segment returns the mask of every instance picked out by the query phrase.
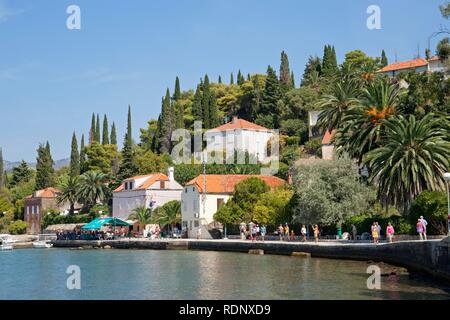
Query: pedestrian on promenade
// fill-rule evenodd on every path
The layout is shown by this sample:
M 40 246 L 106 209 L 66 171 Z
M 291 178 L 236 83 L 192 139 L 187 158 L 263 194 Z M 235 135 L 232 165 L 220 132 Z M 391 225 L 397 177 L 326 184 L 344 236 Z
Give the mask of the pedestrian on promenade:
M 245 240 L 246 232 L 246 226 L 245 224 L 241 224 L 240 229 L 241 240 Z
M 259 238 L 260 234 L 260 228 L 259 224 L 256 224 L 256 241 L 258 236 Z
M 290 237 L 290 231 L 289 226 L 286 222 L 284 229 L 285 233 L 285 240 L 288 241 L 289 241 Z
M 378 239 L 381 240 L 381 224 L 380 226 L 378 222 L 376 222 L 377 229 L 378 233 Z
M 293 229 L 292 228 L 291 233 L 290 240 L 293 241 L 295 241 L 295 233 Z
M 307 237 L 307 230 L 305 225 L 303 225 L 301 229 L 302 239 L 303 242 L 306 242 L 307 240 L 306 235 Z
M 371 227 L 371 232 L 374 244 L 378 244 L 379 240 L 378 226 L 377 226 L 376 222 L 373 222 L 373 225 Z
M 251 236 L 252 241 L 256 241 L 257 233 L 257 227 L 254 223 L 253 225 L 252 223 Z
M 284 231 L 284 229 L 281 223 L 278 228 L 278 230 L 280 241 L 284 240 L 283 239 Z
M 198 240 L 201 239 L 202 234 L 201 229 L 201 227 L 198 227 L 197 232 L 197 238 Z
M 262 225 L 260 230 L 262 239 L 263 243 L 264 242 L 266 233 L 267 232 L 266 227 L 265 225 Z
M 320 233 L 318 225 L 316 225 L 318 224 L 314 225 L 313 229 L 314 233 L 314 238 L 316 243 L 318 243 L 319 239 L 319 233 Z
M 416 229 L 419 235 L 420 239 L 420 240 L 424 240 L 424 235 L 423 237 L 424 230 L 424 226 L 420 218 L 419 218 L 417 223 L 416 225 Z
M 420 216 L 420 219 L 422 223 L 423 227 L 423 232 L 424 240 L 427 240 L 427 227 L 428 223 L 424 218 L 423 216 Z
M 355 225 L 353 223 L 352 225 L 352 233 L 353 241 L 356 241 L 357 239 L 357 229 Z
M 392 243 L 393 241 L 393 237 L 395 232 L 394 228 L 390 222 L 389 221 L 386 231 L 387 237 L 389 242 Z

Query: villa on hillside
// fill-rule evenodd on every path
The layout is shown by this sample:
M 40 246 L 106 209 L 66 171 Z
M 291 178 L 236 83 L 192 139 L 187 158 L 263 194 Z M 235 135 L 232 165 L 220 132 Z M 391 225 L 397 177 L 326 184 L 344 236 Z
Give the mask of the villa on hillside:
M 419 58 L 403 62 L 397 62 L 386 66 L 377 72 L 377 73 L 391 77 L 394 77 L 403 72 L 413 71 L 417 73 L 426 72 L 445 72 L 445 67 L 439 57 L 436 56 L 429 59 Z
M 205 135 L 209 152 L 212 151 L 222 151 L 227 150 L 227 153 L 234 152 L 234 150 L 239 150 L 254 155 L 258 161 L 264 161 L 267 157 L 267 144 L 274 135 L 273 131 L 264 127 L 236 117 L 233 117 L 232 121 L 216 128 L 206 131 Z
M 231 198 L 237 184 L 251 177 L 256 177 L 266 182 L 272 188 L 280 187 L 286 184 L 284 180 L 274 176 L 252 175 L 200 175 L 187 183 L 182 194 L 182 202 L 181 206 L 182 212 L 182 229 L 187 230 L 188 238 L 196 238 L 200 229 L 202 239 L 212 239 L 210 231 L 214 229 L 221 229 L 222 225 L 214 221 L 214 215 L 218 210 L 222 206 Z
M 46 214 L 48 210 L 52 209 L 57 210 L 61 212 L 66 212 L 71 208 L 69 203 L 62 204 L 58 204 L 57 199 L 58 194 L 60 194 L 60 190 L 53 188 L 46 188 L 46 189 L 35 191 L 32 195 L 28 196 L 24 199 L 24 220 L 27 224 L 27 234 L 31 234 L 36 235 L 41 232 L 41 222 L 44 214 Z
M 133 210 L 139 207 L 144 207 L 153 209 L 162 206 L 168 202 L 175 200 L 180 201 L 183 188 L 174 178 L 174 168 L 168 168 L 168 175 L 161 173 L 157 173 L 132 177 L 125 179 L 122 183 L 113 193 L 113 217 L 119 218 L 125 220 L 132 214 Z

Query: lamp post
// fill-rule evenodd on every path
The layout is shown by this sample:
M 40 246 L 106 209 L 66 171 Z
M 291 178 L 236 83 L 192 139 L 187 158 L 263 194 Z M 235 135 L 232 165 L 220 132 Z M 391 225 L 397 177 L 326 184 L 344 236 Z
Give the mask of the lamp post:
M 449 185 L 450 181 L 450 173 L 445 173 L 444 176 L 443 176 L 446 183 L 447 190 L 448 210 L 447 212 L 448 216 L 448 221 L 447 219 L 448 225 L 448 236 L 450 236 L 450 189 Z

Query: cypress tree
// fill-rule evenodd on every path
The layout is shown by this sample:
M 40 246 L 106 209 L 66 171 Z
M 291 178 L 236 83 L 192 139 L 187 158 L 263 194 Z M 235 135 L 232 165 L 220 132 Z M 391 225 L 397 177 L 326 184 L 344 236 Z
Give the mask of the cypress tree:
M 220 125 L 221 122 L 219 118 L 218 113 L 217 103 L 216 96 L 214 92 L 212 92 L 212 94 L 210 96 L 209 111 L 209 115 L 210 119 L 209 118 L 210 127 L 213 128 L 214 128 Z
M 253 80 L 253 94 L 252 105 L 252 109 L 250 113 L 250 121 L 254 121 L 258 112 L 260 111 L 262 99 L 262 94 L 259 81 L 259 77 L 256 75 Z
M 173 125 L 173 116 L 172 107 L 170 99 L 170 92 L 167 88 L 166 94 L 162 101 L 161 123 L 161 127 L 158 145 L 159 145 L 159 153 L 169 153 L 171 150 L 171 137 Z
M 272 126 L 275 127 L 277 126 L 278 103 L 281 98 L 281 91 L 280 86 L 275 70 L 269 65 L 267 72 L 267 76 L 264 91 L 262 96 L 261 111 L 266 115 L 270 115 L 273 119 Z
M 179 100 L 181 97 L 181 93 L 179 77 L 177 76 L 176 78 L 174 94 L 173 99 L 175 101 Z
M 222 84 L 222 79 L 220 75 L 219 75 L 218 79 L 218 83 L 221 84 Z
M 285 91 L 291 88 L 292 83 L 290 70 L 288 56 L 283 50 L 281 54 L 280 75 L 280 81 L 281 89 L 282 87 Z
M 295 77 L 293 71 L 291 73 L 291 87 L 294 88 L 296 87 L 295 81 Z
M 84 173 L 85 171 L 85 170 L 84 166 L 86 161 L 85 144 L 85 138 L 83 133 L 82 135 L 80 145 L 80 154 L 79 158 L 80 166 L 80 174 Z
M 198 85 L 194 96 L 194 99 L 192 107 L 192 114 L 195 122 L 196 121 L 201 121 L 203 120 L 202 103 L 202 94 L 200 85 Z
M 324 75 L 329 77 L 330 76 L 334 75 L 338 70 L 336 54 L 334 47 L 330 45 L 326 45 L 324 49 L 324 54 L 322 64 L 322 71 Z
M 230 85 L 234 85 L 234 77 L 233 73 L 231 73 L 230 78 Z
M 211 96 L 209 79 L 207 75 L 206 74 L 204 79 L 203 86 L 203 93 L 201 105 L 202 105 L 203 122 L 204 128 L 208 128 L 207 129 L 211 128 L 210 117 L 210 104 Z
M 37 150 L 38 154 L 36 168 L 36 190 L 44 189 L 52 186 L 53 182 L 54 174 L 54 169 L 53 167 L 54 163 L 51 155 L 50 146 L 48 141 L 45 146 L 41 144 Z
M 176 102 L 174 106 L 175 110 L 175 124 L 174 129 L 179 129 L 184 128 L 184 108 L 182 104 Z
M 111 129 L 111 133 L 110 142 L 112 145 L 117 145 L 117 136 L 115 123 L 114 121 Z
M 5 170 L 3 174 L 4 180 L 4 187 L 7 187 L 9 185 L 8 176 L 6 170 Z
M 95 141 L 96 129 L 95 115 L 93 112 L 92 116 L 91 125 L 89 133 L 89 145 L 90 145 Z
M 335 48 L 336 47 L 332 46 L 331 57 L 331 63 L 333 72 L 335 73 L 339 71 L 337 59 Z
M 247 75 L 247 81 L 251 81 L 251 76 L 249 72 Z
M 102 144 L 104 145 L 108 145 L 110 143 L 109 140 L 109 127 L 107 117 L 105 113 L 103 123 L 103 127 Z
M 128 110 L 127 129 L 127 133 L 125 134 L 123 147 L 122 152 L 122 162 L 118 172 L 119 178 L 123 180 L 132 176 L 136 175 L 138 171 L 138 168 L 135 162 L 133 150 L 132 128 L 131 117 L 131 108 L 130 104 Z
M 80 155 L 78 149 L 78 144 L 75 132 L 74 131 L 72 138 L 71 150 L 70 167 L 70 176 L 72 177 L 76 177 L 80 175 Z
M 238 70 L 237 80 L 237 84 L 240 85 L 242 85 L 244 81 L 244 78 L 240 70 Z
M 5 185 L 4 168 L 4 162 L 2 150 L 0 147 L 0 190 L 2 190 Z
M 101 135 L 100 120 L 99 115 L 98 113 L 96 119 L 95 134 L 95 138 L 94 140 L 99 143 L 101 143 Z
M 381 66 L 384 67 L 388 65 L 388 59 L 386 55 L 385 50 L 382 50 L 381 59 Z

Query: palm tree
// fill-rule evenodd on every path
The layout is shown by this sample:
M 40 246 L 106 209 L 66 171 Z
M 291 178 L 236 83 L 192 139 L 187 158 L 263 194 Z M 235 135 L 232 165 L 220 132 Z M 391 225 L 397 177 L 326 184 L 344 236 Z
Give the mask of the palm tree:
M 101 172 L 95 171 L 88 171 L 81 176 L 80 179 L 78 194 L 79 199 L 88 207 L 92 207 L 99 201 L 104 203 L 108 199 L 110 192 L 107 184 L 109 180 L 109 176 Z
M 175 200 L 167 203 L 161 207 L 158 208 L 153 211 L 152 220 L 155 223 L 159 224 L 163 226 L 167 226 L 169 231 L 173 228 L 174 224 L 181 223 L 181 202 Z
M 383 121 L 385 129 L 382 136 L 381 147 L 373 150 L 366 155 L 366 159 L 372 170 L 370 180 L 378 185 L 378 196 L 384 205 L 392 204 L 401 209 L 406 213 L 414 199 L 424 190 L 441 191 L 445 189 L 445 183 L 442 175 L 449 170 L 450 162 L 448 155 L 450 148 L 450 135 L 448 129 L 448 120 L 430 113 L 420 120 L 416 120 L 415 116 L 411 115 L 407 118 L 401 115 L 395 116 Z
M 151 223 L 151 210 L 145 207 L 146 206 L 142 206 L 134 209 L 132 214 L 130 215 L 128 219 L 133 220 L 137 220 L 141 227 Z
M 375 81 L 363 90 L 363 97 L 361 100 L 361 104 L 353 106 L 346 112 L 342 118 L 343 125 L 337 131 L 335 138 L 335 142 L 338 152 L 345 152 L 362 162 L 363 155 L 377 147 L 383 128 L 384 121 L 395 114 L 397 110 L 398 100 L 399 96 L 402 92 L 398 84 L 392 84 L 386 79 L 380 79 Z
M 69 213 L 74 214 L 75 207 L 75 203 L 79 200 L 78 192 L 80 179 L 77 177 L 69 177 L 65 179 L 58 184 L 58 189 L 62 192 L 57 195 L 57 201 L 58 205 L 60 205 L 68 202 L 70 204 L 70 208 Z
M 332 85 L 330 93 L 326 94 L 318 101 L 317 106 L 318 110 L 324 110 L 319 114 L 318 121 L 318 125 L 321 129 L 332 131 L 340 126 L 343 116 L 348 109 L 359 103 L 358 94 L 359 84 L 354 80 L 347 80 L 345 81 L 341 81 Z

